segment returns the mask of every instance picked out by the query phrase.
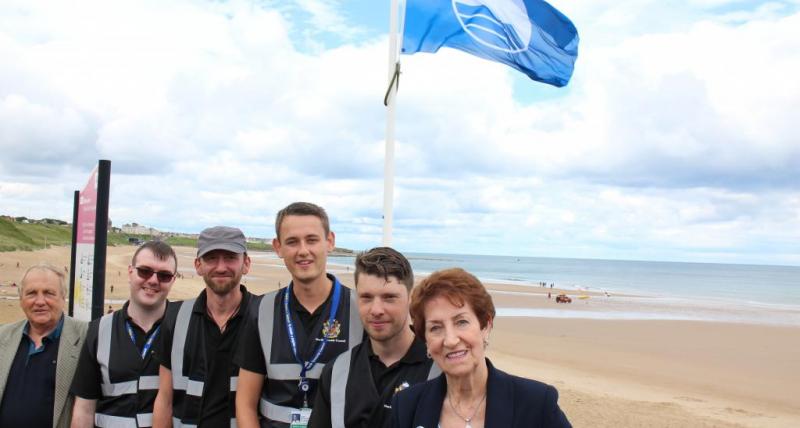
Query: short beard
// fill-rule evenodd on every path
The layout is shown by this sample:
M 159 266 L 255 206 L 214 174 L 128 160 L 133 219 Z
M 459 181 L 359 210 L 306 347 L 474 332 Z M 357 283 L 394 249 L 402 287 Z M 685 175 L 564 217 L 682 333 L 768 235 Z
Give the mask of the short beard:
M 229 281 L 221 285 L 214 282 L 210 276 L 206 276 L 203 278 L 206 285 L 209 289 L 217 295 L 223 296 L 229 293 L 238 286 L 241 279 L 241 275 L 237 275 Z

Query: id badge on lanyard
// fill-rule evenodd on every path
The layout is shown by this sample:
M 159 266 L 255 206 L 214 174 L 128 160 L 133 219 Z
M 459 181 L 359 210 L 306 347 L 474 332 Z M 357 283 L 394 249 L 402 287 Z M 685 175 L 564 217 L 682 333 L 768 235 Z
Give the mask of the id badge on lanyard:
M 291 417 L 290 428 L 306 428 L 311 414 L 311 409 L 307 408 L 300 408 L 302 409 L 292 410 Z

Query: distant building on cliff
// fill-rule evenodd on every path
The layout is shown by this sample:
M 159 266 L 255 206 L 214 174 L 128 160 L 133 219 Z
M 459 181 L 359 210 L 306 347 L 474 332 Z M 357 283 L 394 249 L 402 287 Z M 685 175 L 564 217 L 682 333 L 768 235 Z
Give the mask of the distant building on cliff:
M 133 223 L 129 224 L 124 224 L 121 229 L 123 233 L 130 234 L 142 235 L 157 236 L 161 236 L 162 232 L 154 228 L 141 225 L 137 223 Z

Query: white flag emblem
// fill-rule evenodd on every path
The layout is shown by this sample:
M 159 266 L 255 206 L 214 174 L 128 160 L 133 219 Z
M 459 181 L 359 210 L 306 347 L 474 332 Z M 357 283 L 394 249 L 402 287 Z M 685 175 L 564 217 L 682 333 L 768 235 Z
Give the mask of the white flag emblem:
M 459 22 L 466 33 L 477 42 L 489 48 L 509 53 L 518 53 L 528 49 L 532 33 L 532 25 L 528 17 L 526 8 L 522 0 L 452 0 L 453 10 Z

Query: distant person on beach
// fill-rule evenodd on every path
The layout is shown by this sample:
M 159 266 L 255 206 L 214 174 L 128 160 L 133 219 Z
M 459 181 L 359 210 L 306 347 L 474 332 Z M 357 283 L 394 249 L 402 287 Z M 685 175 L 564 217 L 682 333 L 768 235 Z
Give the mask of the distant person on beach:
M 167 244 L 160 241 L 149 241 L 136 249 L 128 269 L 130 297 L 120 310 L 114 311 L 109 304 L 109 314 L 91 322 L 70 392 L 76 397 L 72 419 L 72 428 L 85 428 L 113 426 L 151 426 L 153 405 L 158 389 L 159 362 L 154 356 L 161 343 L 157 339 L 164 316 L 168 311 L 175 312 L 178 304 L 168 304 L 167 297 L 174 283 L 177 259 L 173 249 Z
M 65 275 L 58 269 L 48 264 L 38 264 L 28 269 L 23 276 L 19 288 L 20 305 L 26 316 L 26 320 L 0 326 L 0 427 L 44 427 L 65 428 L 70 426 L 73 401 L 69 391 L 88 324 L 64 315 L 66 291 Z
M 269 427 L 307 426 L 322 367 L 339 354 L 362 342 L 363 330 L 357 309 L 354 293 L 326 270 L 328 254 L 335 248 L 335 235 L 330 229 L 328 215 L 322 207 L 307 202 L 294 202 L 278 212 L 275 223 L 276 237 L 272 243 L 276 252 L 282 259 L 292 278 L 287 287 L 265 294 L 257 304 L 257 310 L 249 314 L 244 334 L 247 339 L 240 342 L 235 361 L 240 366 L 236 407 L 238 428 Z
M 196 271 L 204 280 L 206 287 L 197 298 L 182 302 L 177 312 L 168 311 L 161 328 L 160 336 L 162 343 L 157 356 L 161 365 L 159 391 L 154 405 L 153 427 L 181 426 L 222 427 L 235 426 L 235 401 L 239 368 L 231 361 L 253 296 L 240 281 L 249 271 L 251 262 L 247 252 L 245 237 L 241 230 L 232 227 L 218 226 L 202 230 L 197 242 L 198 250 L 194 265 Z
M 351 427 L 390 428 L 391 410 L 389 406 L 394 393 L 439 375 L 441 371 L 426 354 L 425 343 L 410 329 L 409 301 L 414 282 L 413 272 L 410 264 L 404 256 L 392 248 L 378 247 L 358 255 L 355 261 L 355 287 L 360 318 L 369 338 L 326 365 L 321 375 L 309 425 L 314 428 Z
M 490 295 L 476 277 L 459 268 L 437 271 L 425 279 L 413 290 L 410 308 L 414 329 L 418 337 L 424 338 L 428 352 L 443 371 L 442 376 L 399 392 L 392 401 L 392 428 L 434 427 L 500 427 L 507 428 L 538 427 L 572 427 L 558 405 L 558 393 L 553 386 L 508 374 L 494 367 L 485 355 L 495 315 L 495 309 Z

